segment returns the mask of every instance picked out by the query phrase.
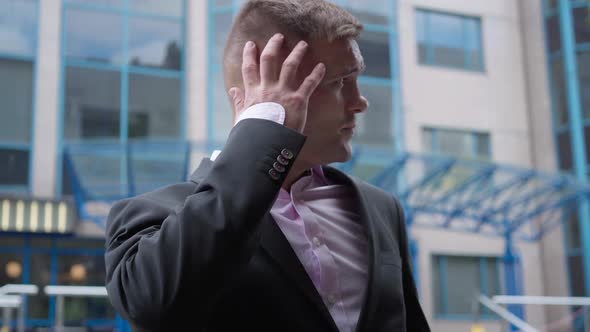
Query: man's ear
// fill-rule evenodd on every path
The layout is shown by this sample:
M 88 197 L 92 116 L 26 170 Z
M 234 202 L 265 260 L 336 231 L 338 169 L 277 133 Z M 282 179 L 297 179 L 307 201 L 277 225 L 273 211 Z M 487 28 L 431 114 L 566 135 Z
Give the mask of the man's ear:
M 233 124 L 235 124 L 239 116 L 244 110 L 244 98 L 245 98 L 243 90 L 237 87 L 233 87 L 229 89 L 228 94 L 232 103 L 233 120 Z

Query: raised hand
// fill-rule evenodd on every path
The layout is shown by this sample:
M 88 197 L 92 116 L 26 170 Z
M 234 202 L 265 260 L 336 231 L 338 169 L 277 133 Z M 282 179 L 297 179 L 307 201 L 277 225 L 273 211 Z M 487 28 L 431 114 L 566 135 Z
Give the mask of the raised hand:
M 317 64 L 309 75 L 299 84 L 297 77 L 297 73 L 308 47 L 306 42 L 300 41 L 281 65 L 280 60 L 280 50 L 284 41 L 284 35 L 276 34 L 269 41 L 258 59 L 258 52 L 255 43 L 250 41 L 246 43 L 243 52 L 242 74 L 243 78 L 244 90 L 234 86 L 228 91 L 233 100 L 236 116 L 252 105 L 265 102 L 275 102 L 285 107 L 285 126 L 302 133 L 306 122 L 308 105 L 310 97 L 322 80 L 326 71 L 325 65 L 321 63 Z

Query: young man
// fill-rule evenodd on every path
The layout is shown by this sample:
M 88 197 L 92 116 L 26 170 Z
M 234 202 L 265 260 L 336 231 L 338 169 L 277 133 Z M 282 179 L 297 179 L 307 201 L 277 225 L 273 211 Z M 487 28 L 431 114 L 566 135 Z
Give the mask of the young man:
M 235 21 L 224 55 L 225 80 L 233 105 L 236 123 L 222 152 L 204 160 L 188 182 L 174 185 L 114 204 L 108 219 L 106 264 L 108 294 L 115 308 L 140 331 L 396 331 L 423 332 L 429 328 L 419 303 L 411 271 L 403 212 L 397 200 L 390 195 L 325 165 L 348 160 L 351 156 L 350 142 L 355 126 L 355 115 L 366 110 L 369 104 L 359 91 L 357 79 L 365 65 L 355 39 L 361 31 L 362 25 L 346 11 L 323 0 L 253 0 L 247 2 Z

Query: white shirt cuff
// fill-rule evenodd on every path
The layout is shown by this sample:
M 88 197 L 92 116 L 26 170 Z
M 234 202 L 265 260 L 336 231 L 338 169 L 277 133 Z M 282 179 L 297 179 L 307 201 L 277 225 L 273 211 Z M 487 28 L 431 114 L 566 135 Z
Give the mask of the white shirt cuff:
M 273 121 L 281 125 L 284 125 L 285 117 L 285 110 L 280 104 L 272 102 L 266 102 L 253 105 L 244 111 L 238 118 L 234 125 L 243 120 L 251 118 L 258 119 L 263 119 Z M 221 152 L 221 150 L 214 150 L 210 158 L 213 162 Z
M 245 119 L 253 118 L 256 119 L 263 119 L 273 121 L 279 124 L 283 125 L 285 120 L 285 110 L 282 105 L 272 102 L 266 102 L 253 105 L 240 114 L 235 124 Z

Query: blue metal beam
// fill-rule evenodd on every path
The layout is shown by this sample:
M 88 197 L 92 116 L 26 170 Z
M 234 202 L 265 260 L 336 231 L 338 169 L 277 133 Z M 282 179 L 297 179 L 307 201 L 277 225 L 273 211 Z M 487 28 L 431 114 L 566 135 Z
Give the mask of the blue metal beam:
M 450 169 L 457 161 L 456 159 L 448 158 L 440 163 L 441 164 L 435 167 L 428 173 L 424 176 L 422 180 L 419 181 L 415 184 L 409 188 L 403 193 L 400 196 L 407 199 L 413 191 L 425 186 L 431 181 L 439 177 Z
M 496 164 L 484 168 L 480 171 L 471 176 L 466 180 L 454 189 L 449 191 L 444 195 L 438 199 L 433 201 L 429 202 L 429 204 L 439 204 L 443 205 L 447 204 L 447 201 L 456 196 L 475 184 L 483 180 L 486 180 L 486 177 L 490 177 L 494 173 L 497 168 Z M 474 201 L 475 200 L 470 200 L 466 202 Z
M 567 89 L 567 98 L 568 112 L 570 121 L 569 125 L 571 140 L 573 145 L 574 171 L 578 179 L 587 184 L 588 176 L 587 161 L 585 155 L 586 148 L 584 138 L 583 118 L 582 114 L 581 105 L 580 89 L 576 56 L 576 47 L 574 27 L 574 22 L 570 0 L 559 0 L 559 7 L 560 28 L 563 53 L 565 78 Z M 582 245 L 584 252 L 583 260 L 584 274 L 584 283 L 587 294 L 590 292 L 590 207 L 586 199 L 581 202 L 579 210 L 579 216 L 582 239 Z

